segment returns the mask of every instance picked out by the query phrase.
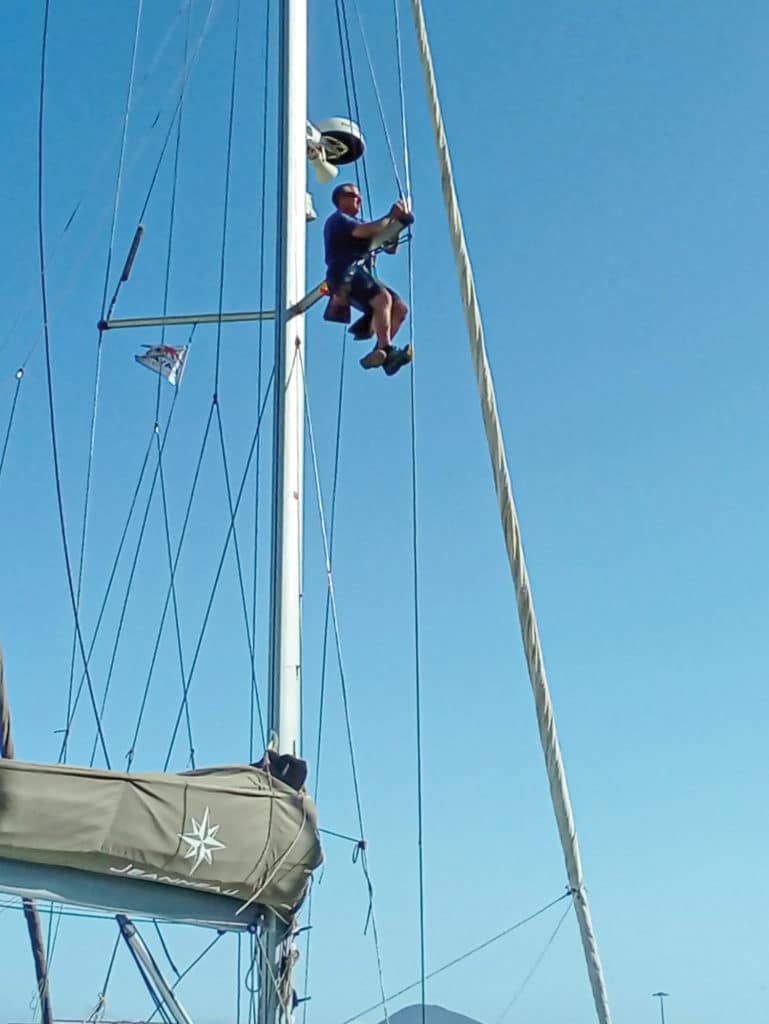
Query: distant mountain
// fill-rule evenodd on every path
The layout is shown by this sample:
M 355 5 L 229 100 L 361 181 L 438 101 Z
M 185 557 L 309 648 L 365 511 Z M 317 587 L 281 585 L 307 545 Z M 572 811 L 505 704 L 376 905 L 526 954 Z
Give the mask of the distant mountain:
M 425 1005 L 425 1024 L 481 1024 L 476 1020 L 436 1005 Z M 389 1016 L 390 1024 L 422 1024 L 422 1012 L 421 1005 L 413 1005 L 404 1008 Z

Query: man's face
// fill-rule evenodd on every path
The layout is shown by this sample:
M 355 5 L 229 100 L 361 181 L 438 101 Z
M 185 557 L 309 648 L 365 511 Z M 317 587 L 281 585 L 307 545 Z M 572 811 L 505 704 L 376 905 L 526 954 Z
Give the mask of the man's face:
M 359 192 L 355 186 L 345 187 L 339 194 L 337 202 L 339 211 L 351 216 L 356 216 L 359 214 L 361 205 L 361 197 Z

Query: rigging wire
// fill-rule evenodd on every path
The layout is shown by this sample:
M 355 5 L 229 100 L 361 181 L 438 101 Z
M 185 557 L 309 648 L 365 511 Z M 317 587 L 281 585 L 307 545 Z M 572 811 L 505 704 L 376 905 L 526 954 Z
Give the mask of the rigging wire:
M 264 399 L 241 479 L 221 555 L 216 571 L 211 593 L 206 607 L 196 648 L 183 691 L 183 703 L 187 699 L 190 686 L 201 648 L 230 541 L 233 532 L 235 520 L 248 476 L 263 418 L 274 380 L 275 370 L 274 365 L 265 392 Z M 182 702 L 177 716 L 163 767 L 163 772 L 168 769 L 180 723 L 183 706 Z M 213 405 L 209 417 L 209 426 L 213 410 Z
M 140 30 L 142 21 L 143 0 L 138 0 L 130 64 L 130 72 L 123 119 L 117 172 L 102 295 L 100 320 L 104 319 L 113 256 L 124 167 L 128 125 L 132 104 Z M 102 360 L 103 329 L 99 328 L 98 332 L 88 451 L 79 552 L 76 591 L 76 605 L 80 608 L 86 551 L 88 519 L 95 447 Z M 69 720 L 73 693 L 77 640 L 73 631 L 71 651 L 67 701 L 67 720 Z M 65 744 L 63 761 L 66 761 L 67 752 Z
M 251 964 L 244 977 L 243 984 L 249 994 L 249 1011 L 248 1024 L 256 1024 L 257 1014 L 257 1005 L 256 1000 L 257 994 L 257 990 L 253 983 L 254 966 L 256 962 L 256 942 L 255 933 L 250 934 L 250 956 Z
M 338 410 L 330 527 L 327 556 L 329 580 L 324 619 L 324 636 L 321 667 L 321 687 L 319 707 L 318 735 L 316 749 L 316 774 L 315 797 L 316 802 L 319 786 L 320 753 L 322 736 L 329 615 L 333 599 L 333 594 L 330 570 L 333 543 L 340 444 L 341 409 L 346 339 L 346 335 L 343 331 L 342 362 Z M 347 12 L 344 0 L 336 0 L 335 6 L 348 118 L 353 120 L 353 108 L 356 122 L 360 122 L 360 115 Z M 390 138 L 360 15 L 356 3 L 356 13 L 369 60 L 369 65 L 399 190 L 403 194 Z M 365 853 L 365 840 L 356 840 L 359 845 L 356 849 L 360 853 L 371 899 L 373 891 L 367 869 Z M 368 212 L 372 216 L 372 203 L 365 154 L 362 161 Z M 308 934 L 305 959 L 305 990 L 308 986 L 312 930 Z M 308 921 L 312 919 L 312 891 L 308 901 Z M 356 163 L 355 172 L 359 190 L 361 190 L 360 174 Z M 303 1024 L 307 1021 L 307 1007 L 306 1003 L 303 1009 Z M 312 430 L 308 406 L 308 426 L 312 439 Z M 320 492 L 318 484 L 318 498 L 323 516 Z M 381 961 L 377 950 L 378 963 L 381 978 Z M 345 706 L 349 738 L 349 717 Z M 399 74 L 402 67 L 399 49 Z M 317 467 L 316 456 L 313 452 L 316 468 L 317 480 Z M 408 144 L 404 133 L 404 147 Z M 345 688 L 342 679 L 343 693 Z M 405 125 L 405 109 L 403 115 Z
M 177 654 L 182 686 L 185 676 L 184 658 L 177 590 L 172 571 L 173 559 L 167 495 L 162 457 L 163 449 L 156 430 L 157 463 L 160 485 L 166 554 L 169 572 Z M 181 95 L 176 126 L 176 135 L 174 149 L 166 258 L 164 276 L 163 305 L 163 316 L 167 315 L 174 233 L 176 218 L 176 205 L 178 186 L 181 142 L 184 108 L 184 94 Z M 190 767 L 195 768 L 195 757 L 191 718 L 188 705 L 185 701 L 185 726 L 187 734 Z M 190 7 L 185 30 L 182 66 L 186 66 L 188 61 L 191 13 Z M 156 386 L 155 423 L 159 423 L 162 378 L 158 376 Z M 191 345 L 197 325 L 193 325 L 186 347 Z M 161 345 L 165 344 L 166 328 L 164 323 L 161 329 Z M 178 394 L 178 388 L 174 395 L 172 409 Z
M 165 483 L 165 474 L 162 462 L 162 446 L 158 443 L 158 464 L 167 560 L 169 572 L 169 581 L 174 619 L 176 645 L 180 671 L 180 680 L 183 689 L 185 674 L 184 657 L 175 576 L 173 569 L 173 556 L 168 509 L 167 493 Z M 195 750 L 192 729 L 191 715 L 188 702 L 184 699 L 184 712 L 190 767 L 195 770 Z
M 175 121 L 180 113 L 182 104 L 189 79 L 196 63 L 205 38 L 210 27 L 214 8 L 215 0 L 210 0 L 205 22 L 198 39 L 197 44 L 192 56 L 183 69 L 181 76 L 181 88 L 174 114 L 169 125 L 168 132 L 161 151 L 145 201 L 142 216 L 145 211 L 157 177 Z M 68 715 L 68 720 L 64 732 L 64 740 L 60 757 L 60 761 L 66 758 L 66 746 L 75 712 L 78 698 L 76 697 L 74 702 L 74 706 L 70 708 Z M 90 678 L 86 663 L 85 667 L 84 676 L 90 687 Z M 118 287 L 113 297 L 112 304 L 116 301 L 121 282 L 119 282 Z M 44 329 L 47 330 L 47 314 Z M 95 642 L 95 635 L 91 647 L 91 651 L 93 648 L 93 642 Z M 112 577 L 108 589 L 111 585 Z M 83 680 L 81 679 L 81 689 Z M 89 650 L 89 658 L 91 653 Z
M 265 0 L 265 51 L 263 89 L 260 192 L 259 239 L 259 262 L 258 309 L 264 309 L 265 279 L 266 213 L 266 185 L 268 138 L 269 68 L 271 45 L 271 0 Z M 261 432 L 258 437 L 255 459 L 254 525 L 253 550 L 253 581 L 251 615 L 251 676 L 249 694 L 249 764 L 255 760 L 254 737 L 258 693 L 256 681 L 256 642 L 258 577 L 260 548 L 259 541 L 260 483 L 261 457 Z M 256 394 L 258 411 L 262 398 L 264 320 L 259 320 L 257 332 L 257 381 Z M 261 731 L 264 742 L 264 726 L 262 722 Z
M 386 1024 L 389 1020 L 384 984 L 380 942 L 374 909 L 374 891 L 367 859 L 361 795 L 352 732 L 349 698 L 344 667 L 331 561 L 331 557 L 318 468 L 318 462 L 311 416 L 309 397 L 307 397 L 305 407 L 308 438 L 310 445 L 326 571 L 343 705 L 357 817 L 361 840 L 357 849 L 369 896 L 369 905 L 364 934 L 370 921 L 376 958 L 379 983 Z M 296 355 L 302 373 L 305 392 L 307 396 L 306 377 L 301 353 L 298 349 Z
M 90 661 L 106 610 L 109 597 L 116 575 L 122 553 L 137 504 L 145 472 L 149 463 L 153 441 L 160 428 L 155 424 L 148 440 L 147 446 L 136 484 L 111 569 L 88 650 L 88 657 Z M 74 698 L 71 716 L 65 727 L 64 735 L 65 741 L 72 727 L 77 710 L 85 679 L 83 674 Z M 163 443 L 163 447 L 166 442 L 175 406 L 176 394 L 169 413 Z M 157 477 L 157 468 L 150 487 L 149 502 L 152 498 Z M 60 764 L 63 756 L 64 742 L 59 757 Z
M 418 879 L 418 910 L 421 987 L 421 1021 L 425 1024 L 426 1004 L 425 975 L 426 968 L 425 911 L 424 824 L 422 716 L 420 606 L 420 591 L 418 529 L 418 476 L 416 410 L 416 373 L 413 364 L 410 379 L 411 484 L 412 494 L 412 561 L 413 583 L 414 653 L 416 756 Z M 413 244 L 408 249 L 409 308 L 411 312 L 409 319 L 410 344 L 413 352 L 415 334 L 414 315 L 414 287 Z
M 126 770 L 130 771 L 135 755 L 135 750 L 144 716 L 169 604 L 171 600 L 172 590 L 190 517 L 213 417 L 213 406 L 210 406 L 209 412 L 197 460 L 179 539 L 171 568 L 170 580 L 156 633 L 155 641 L 132 740 L 126 756 Z M 183 681 L 182 689 L 183 693 L 182 710 L 186 702 L 186 694 Z
M 171 266 L 176 212 L 182 128 L 184 111 L 184 94 L 180 98 L 178 114 L 176 121 L 176 131 L 171 186 L 168 234 L 164 275 L 164 282 L 162 312 L 163 316 L 167 316 L 170 284 Z M 185 31 L 183 55 L 183 66 L 186 66 L 188 58 L 191 12 L 191 6 L 188 11 L 188 15 Z M 159 420 L 160 386 L 162 380 L 158 377 L 155 420 Z M 161 328 L 161 345 L 165 344 L 166 326 L 164 323 Z
M 334 455 L 329 530 L 329 560 L 333 565 L 333 553 L 335 534 L 336 507 L 341 449 L 341 429 L 343 405 L 347 340 L 347 332 L 343 328 L 340 362 L 339 387 L 337 405 Z M 323 642 L 321 662 L 321 672 L 318 728 L 316 746 L 314 800 L 317 804 L 319 789 L 321 755 L 328 645 L 331 604 L 330 594 L 327 588 L 325 601 Z
M 425 912 L 424 820 L 422 716 L 420 598 L 418 511 L 418 478 L 416 400 L 416 368 L 412 365 L 410 380 L 410 452 L 411 456 L 413 612 L 414 626 L 414 673 L 416 756 L 418 882 L 418 924 L 419 934 L 421 1022 L 425 1024 L 426 1012 L 426 937 Z M 399 10 L 399 0 L 393 0 L 401 120 L 402 142 L 405 172 L 406 196 L 411 201 L 410 165 Z M 414 251 L 412 242 L 407 252 L 409 324 L 409 344 L 413 353 L 415 345 L 415 320 Z
M 353 114 L 356 125 L 360 123 L 360 115 L 354 65 L 351 47 L 348 21 L 345 0 L 335 0 L 335 7 L 342 64 L 348 119 L 353 121 Z M 373 211 L 365 152 L 359 161 L 362 165 L 367 208 L 369 218 L 373 217 Z M 354 165 L 358 190 L 362 190 L 357 160 Z
M 159 463 L 153 478 L 152 487 L 146 504 L 141 522 L 122 603 L 106 677 L 100 710 L 100 715 L 104 715 L 108 697 L 110 692 L 119 644 L 121 639 L 134 578 L 137 570 L 144 537 L 149 519 L 156 482 L 163 468 Z M 95 741 L 89 764 L 93 768 L 96 750 Z
M 249 664 L 253 665 L 255 661 L 255 636 L 251 633 L 246 595 L 244 576 L 237 534 L 229 467 L 226 451 L 220 402 L 217 402 L 215 407 L 225 479 L 225 486 L 229 513 L 231 518 L 233 546 L 236 564 L 236 568 L 244 620 L 249 658 Z M 266 747 L 266 735 L 263 712 L 255 673 L 251 676 L 250 685 L 250 690 L 253 695 L 260 727 L 260 733 Z
M 226 933 L 218 930 L 214 937 L 192 961 L 180 972 L 176 967 L 171 957 L 156 920 L 152 922 L 156 930 L 165 954 L 176 976 L 175 980 L 171 983 L 170 987 L 173 992 L 185 977 L 201 962 Z M 155 1010 L 145 1019 L 144 1024 L 151 1024 L 157 1014 L 164 1015 L 163 1004 L 156 1004 Z M 109 979 L 106 979 L 100 998 L 106 997 L 106 987 Z M 120 942 L 120 935 L 115 946 L 112 959 L 114 964 L 114 956 Z M 142 922 L 140 918 L 132 918 L 133 923 Z
M 171 986 L 172 989 L 176 989 L 180 983 L 207 955 L 226 933 L 223 931 L 218 931 L 216 935 L 205 947 L 187 966 L 178 976 Z
M 239 43 L 241 8 L 241 0 L 238 0 L 236 8 L 234 41 L 233 48 L 226 150 L 224 199 L 223 208 L 222 237 L 219 272 L 218 308 L 219 318 L 223 313 L 223 299 L 225 272 L 226 248 L 230 194 L 232 151 Z M 222 323 L 221 319 L 217 322 L 214 382 L 214 400 L 218 401 L 222 331 Z
M 80 622 L 66 528 L 55 416 L 53 377 L 48 310 L 44 224 L 44 129 L 46 64 L 50 0 L 45 0 L 43 30 L 41 51 L 38 120 L 37 200 L 38 246 L 48 402 L 50 437 L 51 441 L 59 523 L 70 600 L 74 619 L 77 642 L 84 666 L 89 697 L 94 715 L 98 736 L 108 768 L 110 762 L 92 682 L 90 676 Z
M 18 400 L 21 383 L 24 375 L 24 370 L 22 366 L 15 372 L 16 383 L 7 426 L 0 456 L 0 476 L 4 465 L 12 428 L 15 416 Z
M 218 11 L 221 0 L 210 0 L 205 22 L 202 28 L 195 48 L 182 75 L 174 82 L 169 90 L 169 94 L 174 92 L 181 80 L 180 93 L 165 136 L 139 220 L 144 216 L 162 164 L 180 105 L 193 71 L 198 61 L 203 44 Z M 94 222 L 94 228 L 78 260 L 71 261 L 70 272 L 63 286 L 56 291 L 54 304 L 49 301 L 49 309 L 58 308 L 71 291 L 79 278 L 107 220 L 107 209 Z M 146 133 L 132 159 L 127 166 L 127 172 L 134 167 L 154 127 L 160 119 L 162 112 L 162 105 L 150 129 Z M 42 325 L 37 336 L 21 362 L 21 366 L 26 368 L 33 354 L 44 337 L 44 329 Z M 123 282 L 119 281 L 111 303 L 113 309 Z M 19 323 L 24 314 L 17 319 Z M 5 347 L 1 344 L 0 351 Z
M 426 1007 L 425 890 L 422 721 L 419 560 L 418 535 L 418 484 L 416 430 L 416 378 L 413 366 L 410 379 L 411 476 L 412 498 L 412 551 L 413 585 L 415 705 L 418 874 L 418 910 L 419 932 L 421 1021 L 425 1024 Z M 402 197 L 411 198 L 410 166 L 399 5 L 398 0 L 393 0 L 402 143 L 405 177 L 405 191 L 399 175 L 397 163 L 363 22 L 357 0 L 353 0 L 356 16 L 386 142 L 399 192 Z M 413 351 L 415 335 L 414 312 L 414 281 L 413 248 L 409 245 L 408 252 L 409 307 L 412 313 L 409 319 L 409 340 Z
M 203 43 L 207 35 L 212 23 L 215 6 L 219 4 L 221 0 L 210 0 L 204 24 L 199 38 L 182 77 L 182 81 L 178 99 L 162 145 L 138 219 L 138 224 L 144 219 L 172 133 L 175 122 L 181 109 L 188 82 L 199 58 Z M 120 288 L 120 281 L 111 304 L 113 308 Z
M 153 925 L 162 949 L 170 967 L 178 979 L 180 973 L 170 953 L 170 951 L 161 930 L 157 920 L 153 920 Z
M 208 11 L 194 50 L 181 74 L 169 89 L 169 95 L 179 89 L 179 93 L 158 157 L 138 220 L 143 220 L 161 168 L 173 130 L 189 81 L 198 61 L 205 40 L 212 25 L 221 0 L 209 0 Z M 100 233 L 103 220 L 97 222 L 93 232 L 79 262 L 75 264 L 66 283 L 59 292 L 60 301 L 68 295 L 77 280 Z M 127 167 L 128 172 L 134 167 L 150 133 L 161 118 L 162 106 L 151 127 Z M 121 275 L 112 298 L 106 316 L 108 320 L 115 305 L 124 282 Z M 24 366 L 37 346 L 39 339 L 33 343 L 25 359 Z
M 229 513 L 233 524 L 232 537 L 250 664 L 255 665 L 255 637 L 251 632 L 243 569 L 233 507 L 232 492 L 219 393 L 221 359 L 222 321 L 217 322 L 213 402 L 215 407 Z M 220 319 L 223 313 L 223 303 L 231 176 L 232 148 L 235 108 L 241 7 L 239 0 L 236 10 L 235 35 L 233 51 L 226 153 L 225 186 L 219 276 L 218 310 Z M 255 674 L 251 677 L 251 691 L 254 695 L 259 719 L 261 724 L 263 717 Z M 262 738 L 266 740 L 262 723 Z
M 137 11 L 131 58 L 131 66 L 123 120 L 118 165 L 106 263 L 100 317 L 104 318 L 107 307 L 107 299 L 113 258 L 124 166 L 128 125 L 132 102 L 136 68 L 136 63 L 143 8 L 143 0 L 137 0 Z
M 132 498 L 108 579 L 105 591 L 88 648 L 88 658 L 90 662 L 106 609 L 109 597 L 116 575 L 123 548 L 133 516 L 151 451 L 152 438 L 149 439 Z M 84 672 L 70 704 L 58 759 L 59 764 L 66 762 L 68 741 L 77 711 L 85 679 Z
M 567 905 L 565 910 L 548 939 L 544 947 L 535 960 L 534 964 L 526 975 L 510 1001 L 500 1015 L 496 1024 L 501 1024 L 507 1015 L 517 1002 L 523 993 L 531 979 L 541 964 L 559 932 L 567 917 L 573 908 L 573 901 Z
M 406 198 L 411 199 L 410 158 L 406 110 L 401 28 L 400 17 L 400 0 L 393 0 L 393 5 L 396 43 L 397 71 L 399 90 L 402 141 Z
M 52 902 L 49 907 L 47 932 L 46 939 L 46 957 L 49 967 L 49 971 L 52 966 L 62 921 L 61 908 L 60 906 L 56 912 Z M 54 926 L 54 917 L 57 919 Z
M 121 130 L 119 124 L 114 135 L 107 143 L 101 138 L 96 161 L 91 162 L 89 178 L 55 242 L 49 246 L 48 260 L 49 268 L 57 263 L 58 258 L 62 251 L 66 236 L 81 210 L 86 199 L 96 191 L 97 183 L 102 181 L 105 167 L 120 137 Z M 144 86 L 160 62 L 175 31 L 177 22 L 186 9 L 191 12 L 192 0 L 183 0 L 145 72 L 135 89 L 134 96 L 134 105 L 138 101 Z M 35 285 L 27 294 L 21 304 L 20 310 L 0 344 L 0 353 L 4 352 L 18 330 L 23 320 L 33 308 L 37 293 Z M 103 211 L 92 221 L 98 229 L 91 235 L 86 255 L 90 252 L 108 215 L 109 206 L 105 206 Z M 155 122 L 142 137 L 139 149 L 146 145 L 150 134 L 157 122 L 157 116 Z M 171 91 L 175 91 L 177 84 L 176 80 L 172 84 Z M 24 366 L 29 356 L 30 352 L 24 361 Z
M 182 75 L 182 83 L 173 114 L 169 123 L 138 219 L 134 239 L 124 271 L 120 276 L 109 304 L 98 325 L 100 333 L 105 329 L 115 307 L 123 285 L 127 280 L 142 228 L 142 222 L 146 214 L 168 147 L 174 128 L 181 111 L 188 81 L 198 59 L 202 45 L 209 28 L 215 0 L 210 1 L 205 23 L 192 56 Z
M 326 828 L 317 828 L 319 833 L 350 842 L 358 846 L 365 842 L 359 837 L 352 836 Z
M 114 967 L 119 946 L 121 942 L 121 937 L 119 932 L 115 940 L 103 983 L 100 991 L 98 995 L 99 1003 L 103 1005 L 106 1004 L 106 998 Z
M 238 932 L 237 939 L 237 944 L 236 993 L 236 1024 L 241 1024 L 242 980 L 242 934 Z
M 534 920 L 565 900 L 574 898 L 572 890 L 568 890 L 557 898 L 481 943 L 463 953 L 430 972 L 426 976 L 426 980 L 430 980 L 497 942 Z M 384 1004 L 380 1001 L 344 1020 L 341 1024 L 352 1024 L 371 1012 L 378 1009 Z M 416 981 L 387 996 L 388 1000 L 392 1001 L 404 994 L 420 986 L 421 978 Z
M 435 146 L 441 170 L 441 185 L 468 334 L 468 340 L 478 391 L 507 556 L 513 582 L 521 635 L 554 812 L 570 885 L 575 895 L 575 910 L 596 1012 L 601 1024 L 610 1024 L 611 1016 L 603 971 L 585 889 L 577 834 L 554 717 L 518 520 L 490 370 L 485 345 L 483 327 L 452 174 L 452 169 L 421 0 L 410 0 Z
M 336 423 L 336 432 L 329 531 L 329 558 L 332 559 L 335 534 L 336 503 L 341 445 L 341 427 L 344 387 L 347 338 L 347 332 L 343 328 Z M 317 807 L 319 789 L 321 756 L 326 686 L 326 675 L 330 617 L 330 596 L 327 588 L 325 603 L 323 638 L 321 665 L 318 722 L 315 758 L 315 782 L 313 799 Z M 304 991 L 308 992 L 312 938 L 313 894 L 315 889 L 311 889 L 308 900 L 307 937 L 305 952 Z M 302 1012 L 302 1023 L 306 1024 L 308 1004 L 304 1002 Z M 344 838 L 351 838 L 320 828 L 319 832 Z
M 353 0 L 353 4 L 361 38 L 369 69 L 374 93 L 386 143 L 398 189 L 401 196 L 406 195 L 400 178 L 397 163 L 378 85 L 371 55 L 357 0 Z M 399 66 L 399 72 L 403 70 Z

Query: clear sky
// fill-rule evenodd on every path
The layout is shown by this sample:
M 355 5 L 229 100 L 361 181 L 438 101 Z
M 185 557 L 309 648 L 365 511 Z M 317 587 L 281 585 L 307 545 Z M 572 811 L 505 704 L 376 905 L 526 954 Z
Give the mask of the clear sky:
M 646 4 L 425 0 L 436 66 L 598 940 L 615 1022 L 657 1021 L 656 990 L 668 991 L 667 1024 L 766 1024 L 769 1014 L 767 965 L 767 684 L 769 207 L 766 198 L 769 11 L 764 3 Z M 403 5 L 405 82 L 415 214 L 414 289 L 427 967 L 434 969 L 558 897 L 565 885 L 472 376 L 408 7 Z M 387 992 L 419 977 L 414 736 L 414 658 L 409 374 L 363 373 L 354 344 L 347 348 L 334 562 L 340 625 Z M 20 364 L 27 366 L 0 481 L 0 626 L 19 757 L 56 761 L 66 712 L 72 630 L 53 481 L 37 266 L 36 149 L 42 4 L 8 0 L 0 40 L 3 225 L 0 285 L 0 443 L 4 440 Z M 45 219 L 54 386 L 68 539 L 77 565 L 99 315 L 136 8 L 133 0 L 51 2 L 45 130 Z M 218 0 L 185 97 L 169 295 L 173 312 L 217 309 L 235 0 Z M 587 1024 L 595 1019 L 575 923 L 570 915 L 526 984 L 562 912 L 557 908 L 427 984 L 427 998 L 485 1023 Z M 85 635 L 90 639 L 155 417 L 156 379 L 132 359 L 157 332 L 114 332 L 104 342 L 82 608 Z M 379 998 L 363 877 L 348 843 L 328 837 L 314 900 L 308 1022 L 338 1024 Z M 223 308 L 258 307 L 265 5 L 242 2 Z M 109 292 L 132 238 L 178 90 L 187 4 L 161 0 L 144 6 Z M 230 555 L 189 689 L 193 742 L 199 766 L 247 759 L 250 673 L 235 563 Z M 153 498 L 130 592 L 103 724 L 113 766 L 125 766 L 168 580 L 162 506 Z M 189 671 L 228 520 L 220 444 L 213 428 L 178 575 L 182 646 Z M 211 402 L 218 335 L 213 327 L 196 333 L 164 456 L 171 536 L 176 543 Z M 114 922 L 63 921 L 56 937 L 52 974 L 55 1009 L 60 1017 L 85 1016 L 97 1001 L 114 940 Z M 239 482 L 255 418 L 258 332 L 252 325 L 222 331 L 219 389 L 229 472 Z M 304 615 L 305 748 L 314 785 L 325 579 L 312 479 L 307 477 Z M 341 337 L 314 309 L 308 318 L 307 379 L 325 500 L 331 496 Z M 145 240 L 115 313 L 122 316 L 161 311 L 173 167 L 173 140 L 144 220 Z M 319 802 L 322 825 L 348 835 L 358 834 L 335 658 L 330 654 Z M 167 621 L 134 767 L 158 768 L 166 754 L 181 687 L 173 621 Z M 227 936 L 179 987 L 195 1024 L 236 1021 L 236 940 Z M 333 2 L 310 0 L 310 117 L 347 112 Z M 347 0 L 375 214 L 385 212 L 397 192 L 351 2 Z M 403 167 L 392 5 L 359 0 L 400 175 Z M 2 1019 L 27 1021 L 34 978 L 21 915 L 0 910 Z M 148 489 L 146 478 L 90 668 L 99 694 L 104 687 Z M 264 693 L 269 427 L 261 455 L 257 668 Z M 150 1004 L 122 948 L 108 992 L 109 1016 L 142 1019 Z M 275 126 L 268 132 L 265 306 L 273 302 Z M 237 526 L 249 601 L 254 571 L 254 472 Z M 207 944 L 209 936 L 170 927 L 163 934 L 180 970 Z M 330 190 L 310 183 L 322 219 L 308 229 L 308 279 L 322 275 L 321 228 Z M 89 763 L 94 719 L 83 704 L 74 723 L 69 760 Z M 409 291 L 406 251 L 379 269 L 406 296 Z M 209 3 L 194 0 L 189 38 L 198 40 Z M 186 735 L 174 748 L 173 768 L 187 766 Z M 172 389 L 163 383 L 161 421 L 166 422 Z M 144 932 L 172 976 L 150 925 Z M 263 331 L 265 379 L 272 335 Z

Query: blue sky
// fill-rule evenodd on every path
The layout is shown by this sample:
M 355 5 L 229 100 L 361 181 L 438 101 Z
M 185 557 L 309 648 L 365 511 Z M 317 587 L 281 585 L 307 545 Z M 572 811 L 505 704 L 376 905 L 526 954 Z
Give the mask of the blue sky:
M 768 12 L 762 3 L 665 5 L 475 2 L 471 7 L 427 0 L 425 7 L 586 875 L 614 1020 L 635 1024 L 658 1019 L 652 991 L 669 991 L 668 1023 L 767 1020 L 767 788 L 767 430 L 769 219 L 765 195 Z M 405 77 L 416 227 L 413 251 L 424 753 L 427 965 L 435 968 L 559 896 L 566 881 L 549 800 L 465 336 L 411 25 L 404 4 Z M 362 373 L 348 344 L 334 570 L 387 991 L 418 978 L 409 378 Z M 41 9 L 11 0 L 0 44 L 6 240 L 0 284 L 0 425 L 5 431 L 19 366 L 30 352 L 0 484 L 0 553 L 5 569 L 0 618 L 19 757 L 55 761 L 65 716 L 72 628 L 55 506 L 42 353 L 36 239 L 36 141 Z M 99 313 L 136 5 L 52 4 L 47 88 L 45 200 L 55 397 L 69 542 L 77 555 Z M 221 0 L 186 92 L 169 305 L 174 310 L 217 309 L 234 0 Z M 154 419 L 156 381 L 131 358 L 154 332 L 116 333 L 105 338 L 82 617 L 90 636 Z M 308 1021 L 340 1022 L 378 999 L 363 880 L 347 843 L 326 839 L 326 864 L 315 892 Z M 224 302 L 230 310 L 258 305 L 264 7 L 243 4 Z M 224 763 L 248 757 L 248 662 L 235 566 L 230 557 L 189 693 L 197 763 Z M 145 5 L 113 258 L 118 269 L 128 248 L 174 101 L 186 20 L 176 2 Z M 167 581 L 162 515 L 154 500 L 131 592 L 104 723 L 113 762 L 125 764 Z M 495 1024 L 529 972 L 558 921 L 558 908 L 428 984 L 428 1000 Z M 227 522 L 219 439 L 211 437 L 179 574 L 182 636 L 189 665 Z M 216 331 L 197 333 L 165 453 L 172 536 L 177 538 L 212 394 Z M 575 924 L 569 917 L 505 1021 L 588 1022 L 595 1019 Z M 64 921 L 53 958 L 53 997 L 60 1017 L 82 1017 L 95 1003 L 113 941 L 114 923 Z M 232 474 L 239 477 L 254 421 L 258 333 L 251 326 L 222 332 L 221 407 Z M 308 318 L 307 375 L 324 495 L 331 491 L 341 339 L 315 309 Z M 308 476 L 304 618 L 305 753 L 314 760 L 325 584 L 317 512 Z M 173 153 L 167 156 L 145 219 L 145 240 L 116 314 L 158 313 L 162 304 Z M 357 833 L 337 674 L 330 667 L 319 806 L 324 826 Z M 310 0 L 310 117 L 346 112 L 332 3 Z M 167 624 L 135 766 L 154 769 L 165 754 L 181 688 L 171 623 Z M 179 989 L 196 1023 L 235 1020 L 235 941 L 227 937 Z M 391 6 L 359 0 L 398 161 L 402 164 Z M 4 1006 L 9 1020 L 30 1020 L 31 962 L 19 913 L 0 912 Z M 393 174 L 350 7 L 375 213 L 394 199 Z M 150 1011 L 122 950 L 109 992 L 110 1015 L 141 1018 Z M 266 659 L 268 459 L 263 451 L 258 567 L 260 679 Z M 130 566 L 124 558 L 91 668 L 103 686 Z M 253 565 L 253 477 L 239 528 L 250 594 Z M 209 938 L 170 927 L 168 947 L 183 966 Z M 94 726 L 83 708 L 73 728 L 72 760 L 88 763 Z M 409 291 L 405 252 L 379 269 L 404 295 Z M 308 279 L 321 277 L 320 223 L 308 229 Z M 271 301 L 273 223 L 266 227 L 265 293 Z M 275 135 L 266 154 L 268 197 L 273 196 Z M 192 36 L 197 39 L 207 3 L 193 4 Z M 328 209 L 328 190 L 310 184 L 319 212 Z M 186 766 L 186 743 L 178 744 L 173 767 Z M 265 330 L 263 368 L 269 372 L 271 335 Z

